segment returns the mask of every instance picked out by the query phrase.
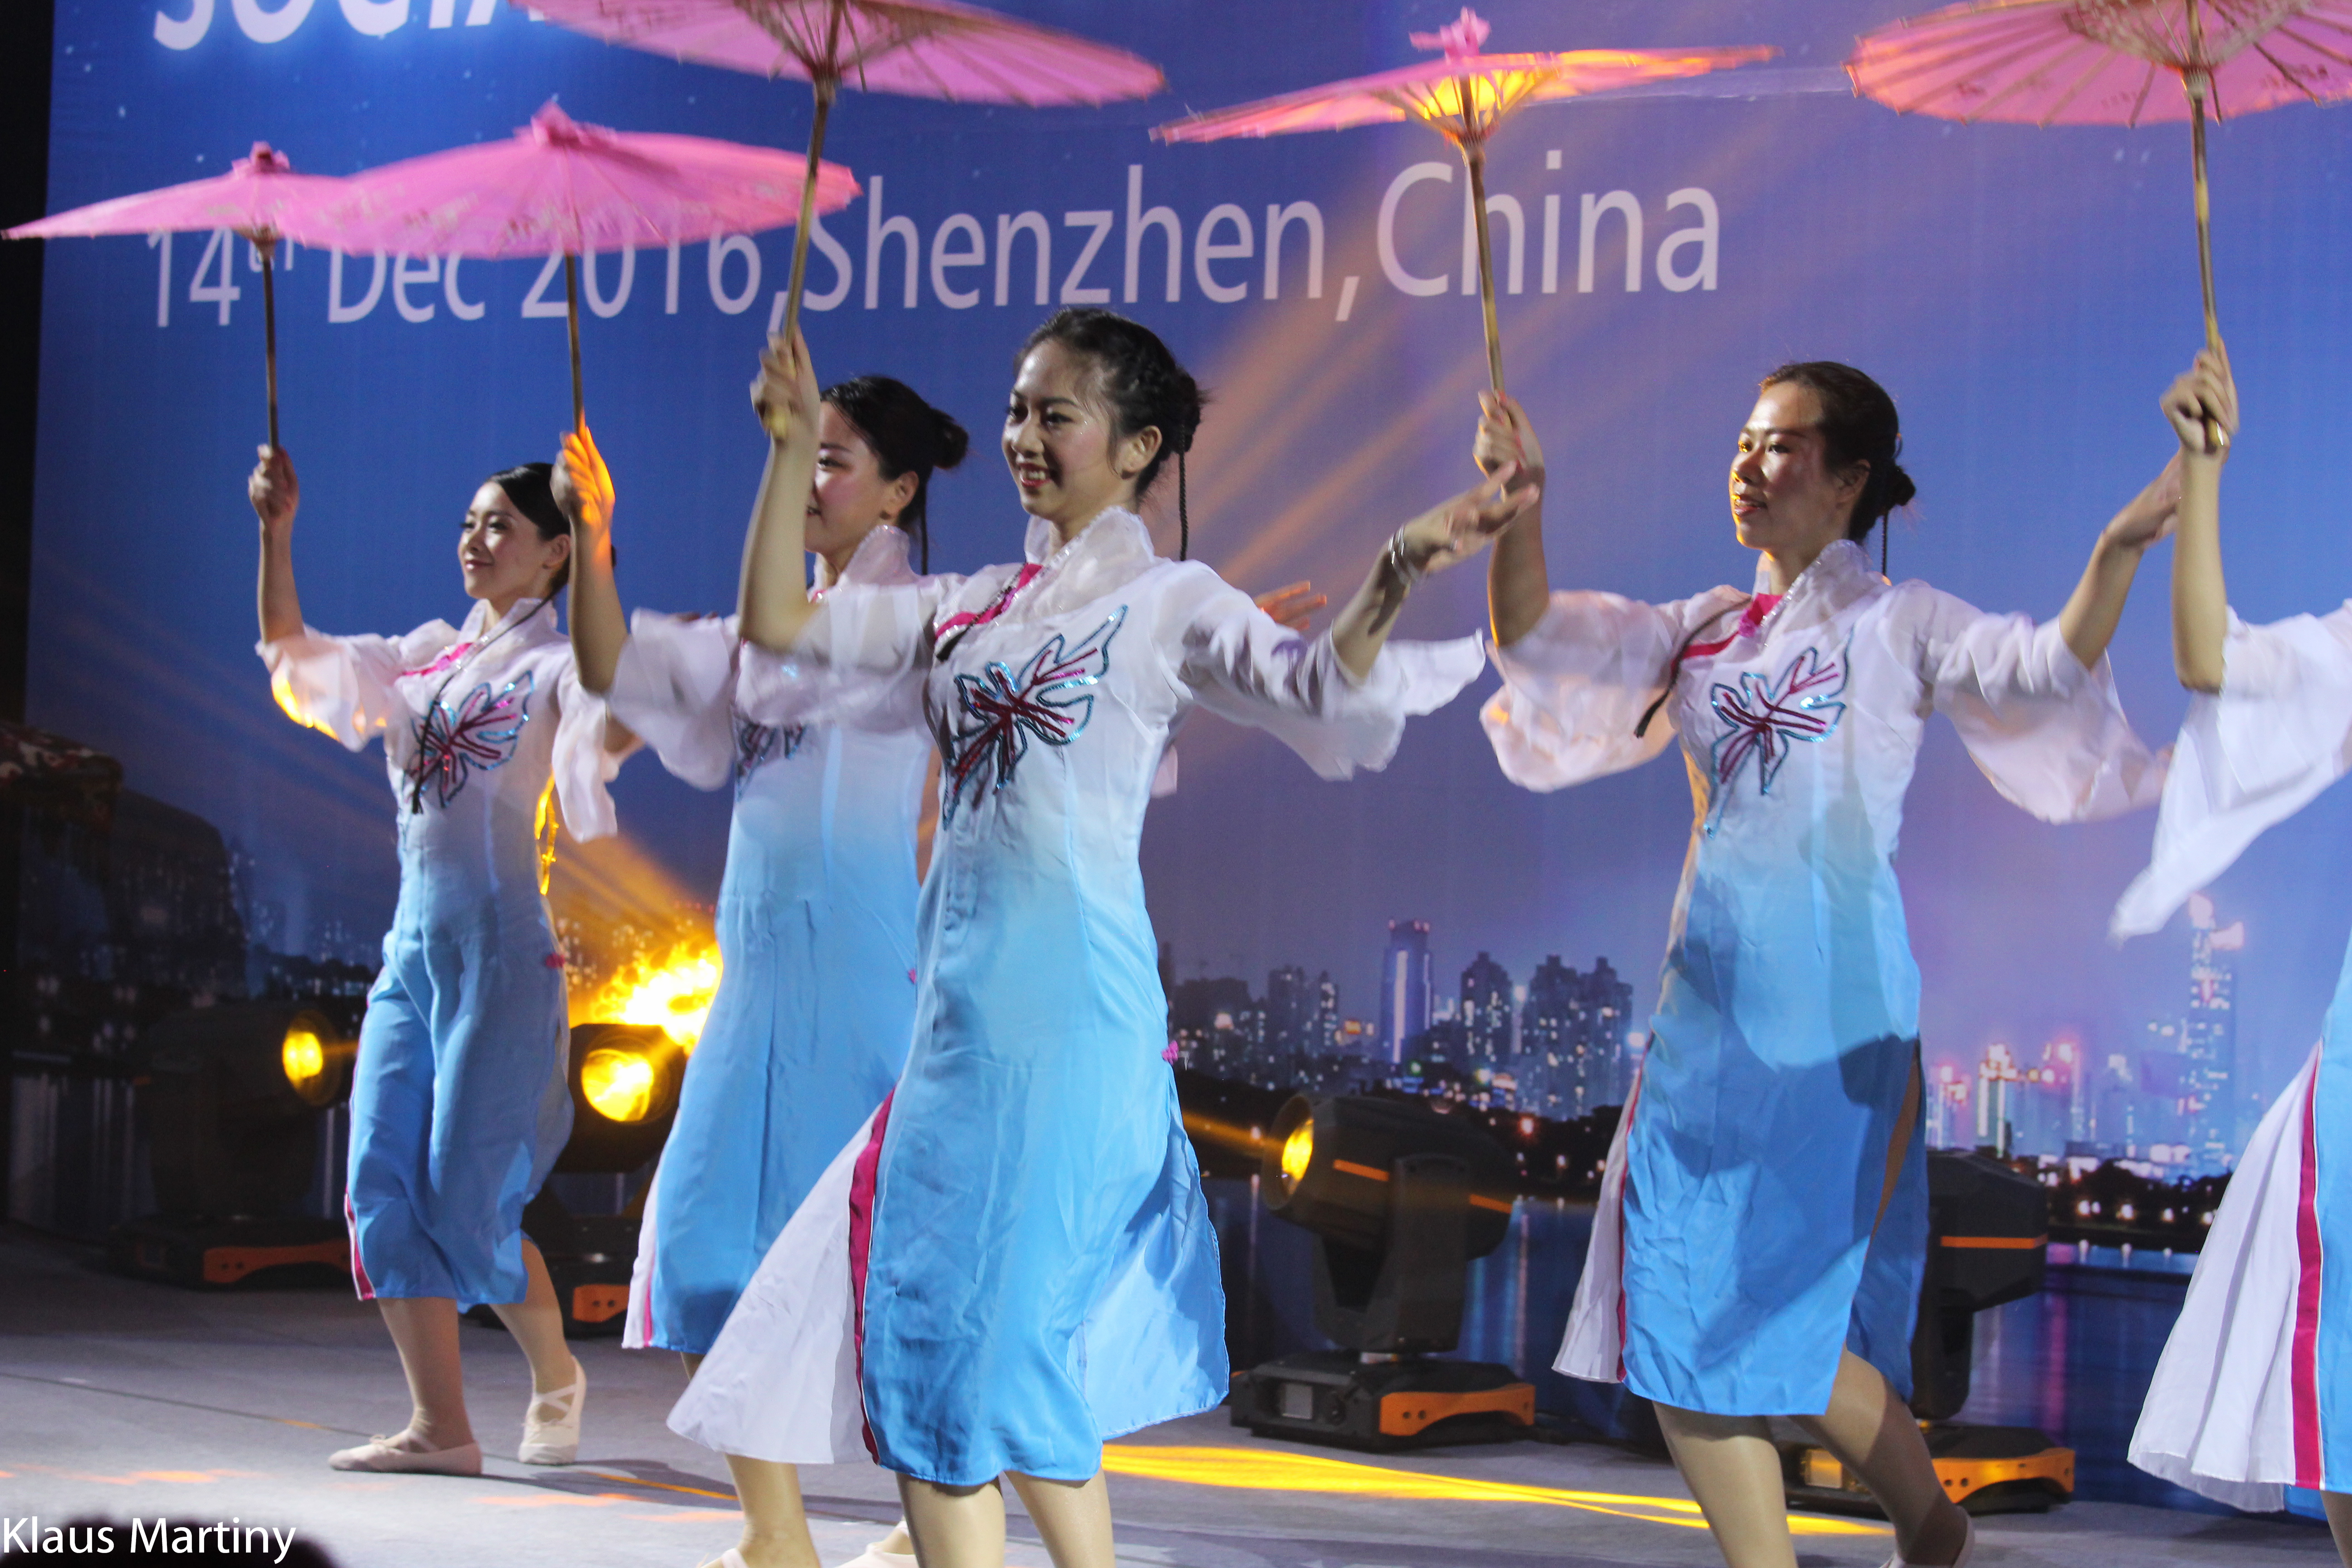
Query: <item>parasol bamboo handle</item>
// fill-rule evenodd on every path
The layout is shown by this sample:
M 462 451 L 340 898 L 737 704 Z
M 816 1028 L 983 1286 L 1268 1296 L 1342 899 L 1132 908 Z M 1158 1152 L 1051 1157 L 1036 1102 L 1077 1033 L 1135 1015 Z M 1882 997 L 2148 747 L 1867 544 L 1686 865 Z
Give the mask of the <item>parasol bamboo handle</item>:
M 784 339 L 789 343 L 796 331 L 803 293 L 811 226 L 815 218 L 816 187 L 830 108 L 836 88 L 830 79 L 819 79 L 815 83 L 815 109 L 809 141 L 800 207 L 797 218 L 783 327 Z
M 278 378 L 276 358 L 274 290 L 274 251 L 276 241 L 274 235 L 254 240 L 261 259 L 265 309 L 265 337 L 268 441 L 272 452 L 278 450 L 279 439 Z
M 1475 222 L 1484 332 L 1492 390 L 1499 395 L 1506 392 L 1495 295 L 1484 173 L 1483 144 L 1468 142 L 1463 149 L 1469 176 L 1470 196 Z
M 567 250 L 565 257 L 566 312 L 575 433 L 585 433 L 585 426 L 580 344 L 576 257 Z
M 2208 349 L 2218 353 L 2221 347 L 2215 303 L 2210 236 L 2210 194 L 2207 175 L 2205 97 L 2207 82 L 2201 72 L 2192 74 L 2186 83 L 2191 108 L 2193 190 L 2206 344 Z M 2218 451 L 2227 445 L 2228 436 L 2210 418 L 2205 422 L 2209 449 Z

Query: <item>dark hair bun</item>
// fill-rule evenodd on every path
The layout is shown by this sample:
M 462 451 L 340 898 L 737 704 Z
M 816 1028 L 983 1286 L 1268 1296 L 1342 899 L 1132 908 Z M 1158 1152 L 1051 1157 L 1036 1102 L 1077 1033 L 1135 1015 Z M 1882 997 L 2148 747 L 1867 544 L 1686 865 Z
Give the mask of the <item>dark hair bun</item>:
M 1868 466 L 1867 477 L 1849 517 L 1846 537 L 1859 543 L 1890 510 L 1907 504 L 1916 496 L 1916 485 L 1897 461 L 1903 442 L 1896 408 L 1890 395 L 1874 380 L 1856 368 L 1836 362 L 1799 362 L 1781 365 L 1763 378 L 1759 390 L 1790 383 L 1812 390 L 1822 408 L 1817 428 L 1823 439 L 1825 461 L 1832 473 L 1847 473 L 1862 463 Z
M 969 449 L 970 438 L 964 427 L 950 415 L 935 408 L 931 410 L 934 421 L 934 468 L 953 469 L 962 461 Z
M 1911 478 L 1900 464 L 1889 458 L 1886 467 L 1888 480 L 1886 498 L 1889 510 L 1907 505 L 1916 498 L 1916 489 Z

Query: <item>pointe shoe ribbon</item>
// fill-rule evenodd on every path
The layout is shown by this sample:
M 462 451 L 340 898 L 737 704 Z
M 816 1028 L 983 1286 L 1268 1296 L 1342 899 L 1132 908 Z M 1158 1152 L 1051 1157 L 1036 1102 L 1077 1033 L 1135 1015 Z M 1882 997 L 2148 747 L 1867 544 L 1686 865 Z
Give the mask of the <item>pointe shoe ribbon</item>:
M 1977 1535 L 1971 1516 L 1964 1516 L 1966 1531 L 1961 1548 L 1948 1564 L 1934 1565 L 1913 1563 L 1903 1556 L 1899 1551 L 1890 1557 L 1885 1568 L 1970 1568 L 1977 1542 Z
M 338 1470 L 384 1473 L 412 1473 L 477 1477 L 481 1473 L 482 1455 L 478 1441 L 440 1449 L 419 1451 L 394 1447 L 397 1437 L 380 1436 L 373 1436 L 368 1443 L 336 1452 L 330 1457 L 330 1467 Z
M 584 1369 L 575 1359 L 575 1377 L 568 1387 L 550 1393 L 535 1394 L 527 1411 L 525 1429 L 517 1457 L 520 1464 L 558 1466 L 570 1464 L 576 1459 L 580 1439 L 586 1379 Z

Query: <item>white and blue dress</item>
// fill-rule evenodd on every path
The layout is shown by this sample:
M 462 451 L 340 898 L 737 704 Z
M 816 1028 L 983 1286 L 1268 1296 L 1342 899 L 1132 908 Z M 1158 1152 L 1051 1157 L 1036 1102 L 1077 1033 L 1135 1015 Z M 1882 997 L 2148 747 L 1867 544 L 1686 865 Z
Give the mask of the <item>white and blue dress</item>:
M 1166 1010 L 1139 862 L 1140 829 L 1171 730 L 1195 705 L 1275 732 L 1328 778 L 1386 763 L 1410 709 L 1458 690 L 1477 670 L 1475 645 L 1383 655 L 1362 682 L 1344 671 L 1328 639 L 1289 633 L 1204 565 L 1158 559 L 1137 516 L 1112 510 L 1059 549 L 1048 524 L 1031 522 L 1025 563 L 824 602 L 792 657 L 745 651 L 742 701 L 756 715 L 762 689 L 898 679 L 919 690 L 943 762 L 940 826 L 921 901 L 913 1051 L 892 1100 L 839 1155 L 782 1233 L 670 1420 L 681 1434 L 729 1453 L 796 1463 L 842 1462 L 869 1451 L 887 1468 L 947 1486 L 982 1485 L 1007 1470 L 1072 1481 L 1097 1474 L 1105 1438 L 1216 1405 L 1229 1385 L 1217 1247 L 1164 1054 Z
M 2255 1512 L 2282 1509 L 2286 1486 L 2352 1493 L 2352 1156 L 2343 1145 L 2352 1126 L 2352 954 L 2348 954 L 2316 1046 L 2258 1126 L 2231 1176 L 2153 1379 L 2127 1453 L 2133 1465 L 2221 1502 Z M 2149 866 L 2119 900 L 2112 929 L 2121 938 L 2158 931 L 2190 895 L 2220 876 L 2264 829 L 2293 816 L 2352 767 L 2352 602 L 2323 616 L 2301 616 L 2258 627 L 2231 618 L 2221 692 L 2193 697 L 2175 747 Z
M 916 696 L 896 682 L 898 701 L 834 702 L 830 721 L 786 711 L 763 723 L 744 716 L 737 702 L 738 636 L 734 618 L 690 620 L 639 612 L 607 698 L 614 710 L 680 779 L 707 789 L 732 783 L 735 799 L 716 922 L 722 963 L 720 983 L 691 1058 L 643 1224 L 624 1343 L 706 1353 L 772 1241 L 837 1152 L 888 1094 L 906 1058 L 915 1011 L 916 831 L 930 742 Z M 906 534 L 885 525 L 868 532 L 829 595 L 914 584 Z
M 607 787 L 622 759 L 604 746 L 606 705 L 579 686 L 569 644 L 550 603 L 523 598 L 497 625 L 479 603 L 460 630 L 436 619 L 403 637 L 331 637 L 310 630 L 258 647 L 286 713 L 357 751 L 380 735 L 396 802 L 401 891 L 359 1037 L 352 1093 L 347 1210 L 356 1281 L 362 1298 L 453 1297 L 461 1308 L 524 1299 L 520 1215 L 564 1146 L 571 1126 L 565 973 L 543 897 L 541 824 L 551 791 L 575 839 L 608 836 L 616 827 Z
M 2125 809 L 2154 791 L 2157 771 L 2120 711 L 2105 666 L 2084 668 L 2053 626 L 1983 613 L 1917 582 L 1888 585 L 1853 542 L 1835 542 L 1780 599 L 1725 587 L 1662 605 L 1597 593 L 1556 593 L 1541 623 L 1494 658 L 1507 683 L 1482 715 L 1506 776 L 1529 789 L 1553 790 L 1641 764 L 1681 738 L 1696 816 L 1677 896 L 1650 1044 L 1605 1167 L 1601 1207 L 1557 1369 L 1686 1409 L 1734 1416 L 1824 1412 L 1843 1347 L 1908 1391 L 1910 1340 L 1927 1228 L 1918 1079 L 1918 982 L 1892 859 L 1917 749 L 1929 714 L 1948 713 L 1977 763 L 2004 796 L 2047 821 L 2079 821 Z

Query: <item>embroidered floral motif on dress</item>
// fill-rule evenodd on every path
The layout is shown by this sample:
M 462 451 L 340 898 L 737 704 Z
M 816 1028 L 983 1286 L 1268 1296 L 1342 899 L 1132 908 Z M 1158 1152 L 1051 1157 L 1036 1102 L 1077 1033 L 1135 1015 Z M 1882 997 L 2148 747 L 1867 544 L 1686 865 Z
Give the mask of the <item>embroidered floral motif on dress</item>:
M 959 709 L 968 721 L 943 735 L 942 752 L 946 759 L 942 819 L 951 819 L 969 781 L 984 779 L 992 763 L 993 784 L 980 786 L 1000 790 L 1011 782 L 1031 736 L 1055 746 L 1066 746 L 1084 731 L 1092 714 L 1095 687 L 1108 671 L 1108 649 L 1129 612 L 1124 605 L 1066 653 L 1062 635 L 1051 637 L 1016 676 L 1003 663 L 990 661 L 980 675 L 955 676 Z
M 751 721 L 738 712 L 733 717 L 737 763 L 734 792 L 740 800 L 752 774 L 766 763 L 792 758 L 804 739 L 806 728 L 804 724 L 783 726 L 765 724 Z
M 508 683 L 494 695 L 488 681 L 478 685 L 454 709 L 446 701 L 436 702 L 417 722 L 415 752 L 405 772 L 412 782 L 411 810 L 420 809 L 424 789 L 430 784 L 436 804 L 445 810 L 464 787 L 473 770 L 493 771 L 509 760 L 529 717 L 528 701 L 535 687 L 535 677 L 527 670 L 518 680 Z
M 1756 671 L 1742 673 L 1736 685 L 1716 684 L 1711 690 L 1711 707 L 1724 727 L 1712 749 L 1713 772 L 1718 787 L 1728 786 L 1751 755 L 1756 759 L 1759 794 L 1768 793 L 1794 741 L 1819 742 L 1835 731 L 1845 705 L 1834 700 L 1844 690 L 1848 665 L 1843 650 L 1834 658 L 1825 657 L 1818 648 L 1807 647 L 1796 655 L 1777 679 L 1769 682 Z

